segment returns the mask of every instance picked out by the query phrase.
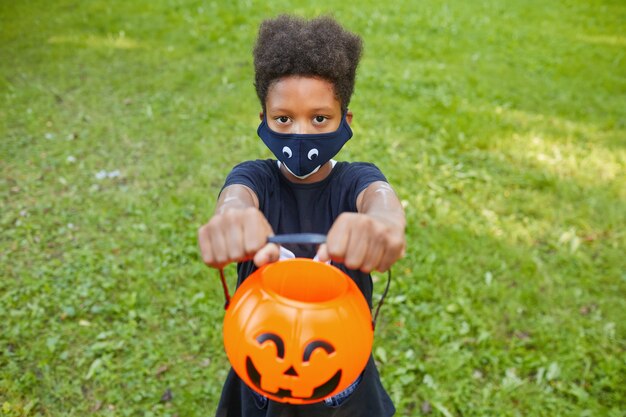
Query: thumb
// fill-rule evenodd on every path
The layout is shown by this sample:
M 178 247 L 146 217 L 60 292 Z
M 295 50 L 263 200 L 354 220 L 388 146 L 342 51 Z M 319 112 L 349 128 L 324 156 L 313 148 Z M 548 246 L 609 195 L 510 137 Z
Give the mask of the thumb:
M 278 261 L 280 256 L 280 250 L 278 244 L 268 243 L 259 250 L 254 256 L 253 260 L 256 266 L 259 267 L 269 263 Z
M 327 244 L 325 243 L 321 245 L 320 246 L 317 252 L 317 257 L 320 262 L 326 262 L 330 260 L 330 257 L 328 251 Z

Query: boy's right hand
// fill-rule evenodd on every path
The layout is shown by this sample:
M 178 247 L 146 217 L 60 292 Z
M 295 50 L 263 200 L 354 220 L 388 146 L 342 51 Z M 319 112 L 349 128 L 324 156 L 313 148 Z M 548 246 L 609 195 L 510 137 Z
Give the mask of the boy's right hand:
M 198 241 L 203 261 L 206 265 L 216 268 L 222 268 L 230 262 L 238 262 L 253 259 L 257 267 L 279 260 L 279 245 L 267 243 L 268 237 L 273 235 L 273 230 L 262 213 L 256 208 L 248 207 L 246 208 L 233 208 L 213 216 L 208 223 L 200 227 L 198 231 Z

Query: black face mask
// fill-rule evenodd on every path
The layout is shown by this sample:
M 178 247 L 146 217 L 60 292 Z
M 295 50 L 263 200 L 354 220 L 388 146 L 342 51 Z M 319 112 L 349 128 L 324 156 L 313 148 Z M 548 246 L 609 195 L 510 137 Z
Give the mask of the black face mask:
M 276 132 L 270 129 L 265 116 L 257 131 L 259 136 L 276 157 L 292 174 L 300 179 L 304 179 L 318 171 L 320 167 L 333 158 L 350 138 L 353 134 L 344 114 L 337 130 L 333 132 L 316 134 L 288 134 Z

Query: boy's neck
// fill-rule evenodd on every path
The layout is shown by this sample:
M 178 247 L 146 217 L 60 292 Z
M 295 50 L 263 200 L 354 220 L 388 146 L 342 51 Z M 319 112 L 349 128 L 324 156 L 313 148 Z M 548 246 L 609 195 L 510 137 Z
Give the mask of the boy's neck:
M 286 167 L 285 164 L 280 163 L 280 170 L 284 177 L 291 182 L 298 184 L 310 184 L 322 181 L 329 176 L 333 168 L 333 161 L 331 160 L 319 168 L 319 170 L 313 174 L 303 179 L 301 179 L 292 174 Z

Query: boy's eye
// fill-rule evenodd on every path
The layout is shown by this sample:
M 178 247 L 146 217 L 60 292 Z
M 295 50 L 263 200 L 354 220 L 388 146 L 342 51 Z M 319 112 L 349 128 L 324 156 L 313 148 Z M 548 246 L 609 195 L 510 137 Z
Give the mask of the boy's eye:
M 314 119 L 315 122 L 319 124 L 319 123 L 323 123 L 326 119 L 326 117 L 324 116 L 316 116 Z
M 281 116 L 277 118 L 276 119 L 279 123 L 284 124 L 288 122 L 289 120 L 290 119 L 286 116 Z

